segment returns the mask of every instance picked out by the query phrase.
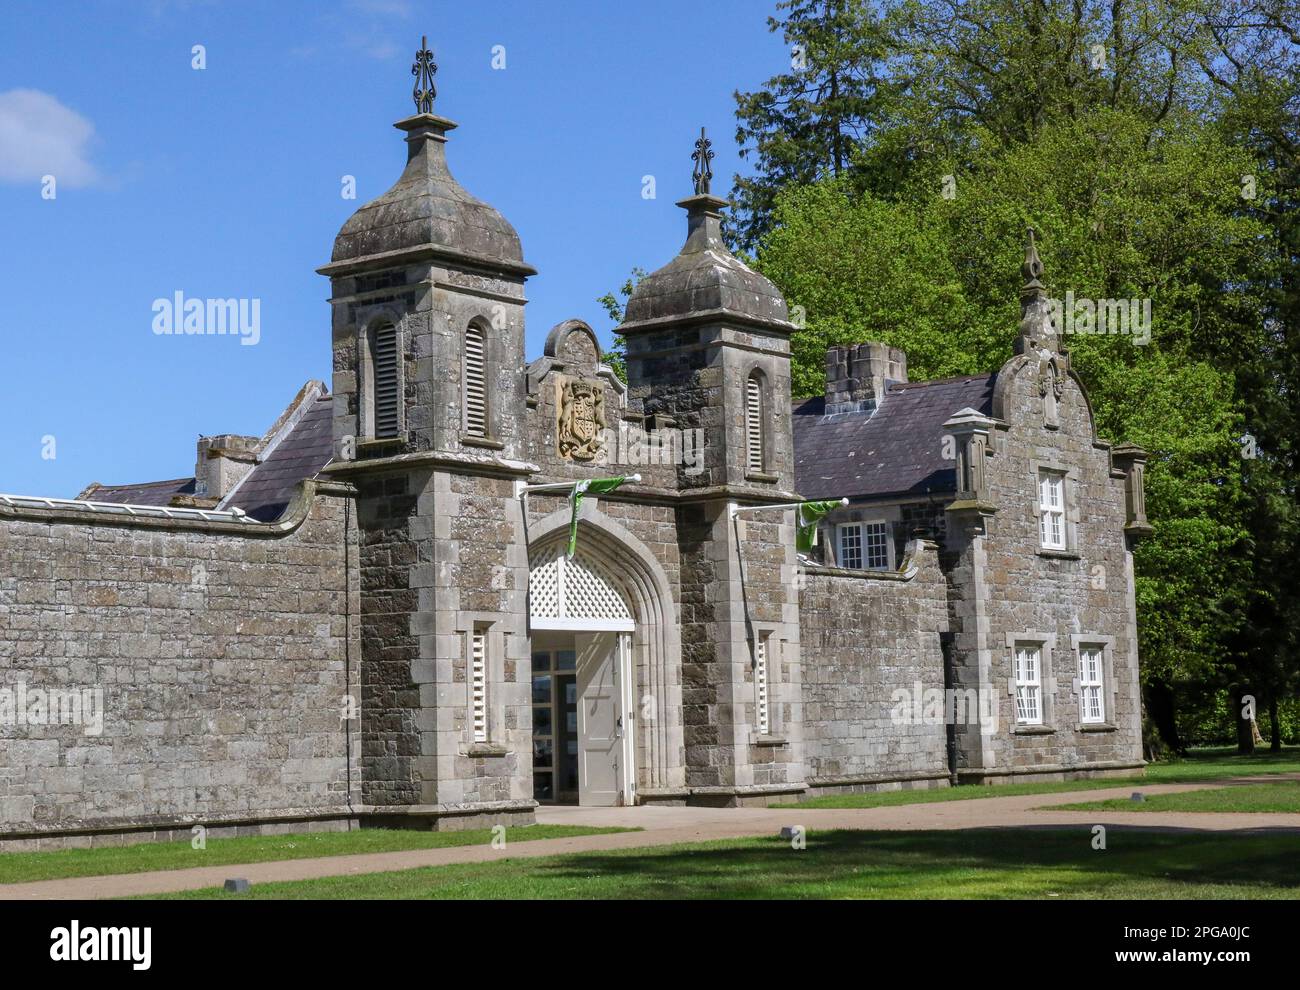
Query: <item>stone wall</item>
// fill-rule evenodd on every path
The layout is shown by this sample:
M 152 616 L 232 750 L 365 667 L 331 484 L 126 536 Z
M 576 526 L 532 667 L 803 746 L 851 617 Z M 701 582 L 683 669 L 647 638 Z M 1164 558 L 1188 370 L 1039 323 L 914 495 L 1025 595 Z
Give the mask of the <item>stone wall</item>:
M 942 719 L 925 718 L 925 692 L 944 690 L 944 665 L 940 637 L 947 629 L 947 590 L 934 543 L 917 540 L 908 544 L 903 565 L 898 572 L 873 572 L 814 566 L 804 569 L 799 604 L 802 645 L 803 727 L 811 793 L 824 789 L 863 790 L 889 786 L 923 786 L 947 783 L 947 731 Z M 923 718 L 917 719 L 914 705 L 900 707 L 898 691 L 906 692 L 909 702 L 920 685 Z
M 1112 463 L 1110 445 L 1097 440 L 1086 397 L 1075 377 L 1065 377 L 1053 425 L 1047 425 L 1043 394 L 1037 381 L 1037 362 L 1016 357 L 999 372 L 994 415 L 1002 424 L 994 432 L 992 453 L 985 460 L 989 499 L 996 508 L 982 536 L 952 534 L 953 576 L 963 680 L 983 683 L 1000 698 L 1000 734 L 977 741 L 969 732 L 962 735 L 961 772 L 964 779 L 989 782 L 1024 773 L 1058 774 L 1131 770 L 1142 765 L 1137 645 L 1132 602 L 1132 564 L 1125 533 L 1125 477 Z M 1042 639 L 1045 709 L 1044 726 L 1016 727 L 1012 659 L 1015 641 Z M 1040 547 L 1037 478 L 1040 467 L 1066 474 L 1067 547 L 1060 552 Z M 1077 646 L 1082 642 L 1106 645 L 1105 721 L 1098 725 L 1084 725 L 1080 716 Z
M 48 844 L 70 833 L 261 822 L 347 818 L 350 785 L 355 789 L 356 723 L 342 720 L 347 695 L 358 696 L 356 633 L 357 592 L 354 572 L 349 592 L 348 551 L 355 555 L 345 498 L 320 493 L 298 499 L 282 523 L 267 526 L 259 538 L 240 534 L 249 524 L 141 519 L 130 524 L 85 510 L 5 510 L 0 518 L 0 690 L 19 692 L 77 691 L 84 704 L 79 723 L 43 724 L 21 723 L 0 699 L 0 837 Z M 102 698 L 102 731 L 94 724 L 95 692 Z

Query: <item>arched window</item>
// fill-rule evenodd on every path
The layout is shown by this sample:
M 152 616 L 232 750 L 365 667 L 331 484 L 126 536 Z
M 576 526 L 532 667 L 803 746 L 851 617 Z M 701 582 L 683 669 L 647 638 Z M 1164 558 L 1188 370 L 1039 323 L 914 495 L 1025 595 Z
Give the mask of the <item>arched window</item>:
M 746 472 L 750 474 L 761 474 L 765 472 L 765 402 L 762 373 L 755 368 L 746 379 L 745 405 Z
M 369 373 L 368 378 L 369 390 L 370 432 L 374 438 L 379 439 L 398 437 L 400 433 L 400 385 L 399 374 L 398 335 L 396 327 L 390 322 L 386 321 L 373 326 L 369 333 Z
M 467 329 L 465 337 L 463 375 L 464 417 L 464 430 L 468 435 L 488 438 L 488 403 L 485 346 L 486 336 L 484 329 L 479 323 L 473 323 Z

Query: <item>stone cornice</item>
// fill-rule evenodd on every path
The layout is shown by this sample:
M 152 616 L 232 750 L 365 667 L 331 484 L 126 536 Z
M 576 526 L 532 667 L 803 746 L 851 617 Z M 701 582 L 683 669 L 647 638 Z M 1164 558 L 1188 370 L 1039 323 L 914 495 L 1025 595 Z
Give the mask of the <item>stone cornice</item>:
M 682 315 L 673 315 L 623 323 L 615 329 L 615 333 L 625 336 L 641 334 L 675 327 L 690 326 L 707 323 L 754 327 L 776 333 L 789 335 L 798 329 L 793 323 L 759 318 L 724 308 L 716 308 Z
M 186 532 L 204 532 L 254 538 L 276 538 L 292 534 L 306 521 L 316 496 L 350 497 L 356 493 L 352 485 L 328 480 L 306 479 L 300 482 L 282 516 L 273 522 L 211 520 L 168 516 L 160 514 L 131 515 L 124 512 L 105 512 L 89 505 L 79 507 L 68 502 L 61 502 L 47 506 L 17 506 L 0 503 L 0 521 L 13 520 Z M 156 510 L 161 507 L 136 507 Z
M 342 476 L 425 467 L 457 469 L 469 474 L 490 475 L 500 477 L 525 477 L 535 474 L 541 470 L 537 465 L 527 462 L 481 454 L 464 454 L 448 451 L 420 451 L 362 460 L 332 462 L 323 469 L 321 473 Z
M 529 264 L 456 250 L 433 244 L 428 244 L 415 247 L 377 253 L 326 264 L 315 271 L 332 278 L 378 269 L 391 268 L 428 261 L 448 261 L 488 275 L 509 274 L 524 278 L 537 274 L 537 270 Z

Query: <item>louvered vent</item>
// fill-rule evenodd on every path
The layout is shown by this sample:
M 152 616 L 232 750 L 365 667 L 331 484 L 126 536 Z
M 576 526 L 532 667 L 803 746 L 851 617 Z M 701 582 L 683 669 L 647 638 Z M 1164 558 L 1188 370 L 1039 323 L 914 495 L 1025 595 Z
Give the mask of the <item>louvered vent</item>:
M 771 729 L 769 697 L 769 659 L 768 655 L 770 634 L 765 633 L 760 635 L 756 642 L 755 671 L 757 730 L 760 735 L 770 735 Z
M 471 702 L 471 714 L 473 726 L 473 738 L 475 742 L 484 742 L 488 740 L 487 714 L 486 629 L 475 629 L 472 634 L 472 648 L 470 676 Z
M 468 434 L 483 437 L 487 437 L 487 406 L 484 349 L 485 340 L 483 330 L 475 325 L 467 329 L 465 348 L 464 385 L 465 407 L 465 429 Z
M 761 383 L 757 375 L 752 375 L 747 379 L 746 392 L 746 421 L 747 471 L 755 473 L 762 473 L 764 469 Z
M 399 390 L 397 329 L 389 323 L 374 329 L 372 336 L 372 349 L 374 433 L 375 438 L 391 438 L 399 435 Z

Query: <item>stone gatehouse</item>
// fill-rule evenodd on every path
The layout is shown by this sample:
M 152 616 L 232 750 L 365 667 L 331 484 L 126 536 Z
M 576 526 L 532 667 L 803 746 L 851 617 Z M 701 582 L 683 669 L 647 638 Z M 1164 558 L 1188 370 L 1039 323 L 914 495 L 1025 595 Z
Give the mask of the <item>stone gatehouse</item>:
M 192 477 L 86 489 L 76 501 L 0 495 L 0 840 L 10 847 L 180 836 L 197 823 L 216 830 L 332 828 L 417 822 L 439 828 L 530 819 L 537 802 L 748 804 L 842 791 L 1133 772 L 1142 765 L 1131 543 L 1145 532 L 1142 450 L 1098 439 L 1087 397 L 1056 331 L 1031 235 L 1014 357 L 991 374 L 935 382 L 909 382 L 906 353 L 872 341 L 828 353 L 825 396 L 791 402 L 789 315 L 780 291 L 726 250 L 702 144 L 680 253 L 639 283 L 625 310 L 626 384 L 605 364 L 593 329 L 577 318 L 554 327 L 536 361 L 524 359 L 525 281 L 534 273 L 509 222 L 451 178 L 445 154 L 453 123 L 425 107 L 399 123 L 407 165 L 393 187 L 347 220 L 321 273 L 331 284 L 333 383 L 308 382 L 263 437 L 202 437 Z M 795 502 L 842 498 L 849 502 L 820 521 L 816 547 L 797 550 Z M 570 555 L 571 492 L 578 481 L 637 474 L 612 492 L 582 498 Z

